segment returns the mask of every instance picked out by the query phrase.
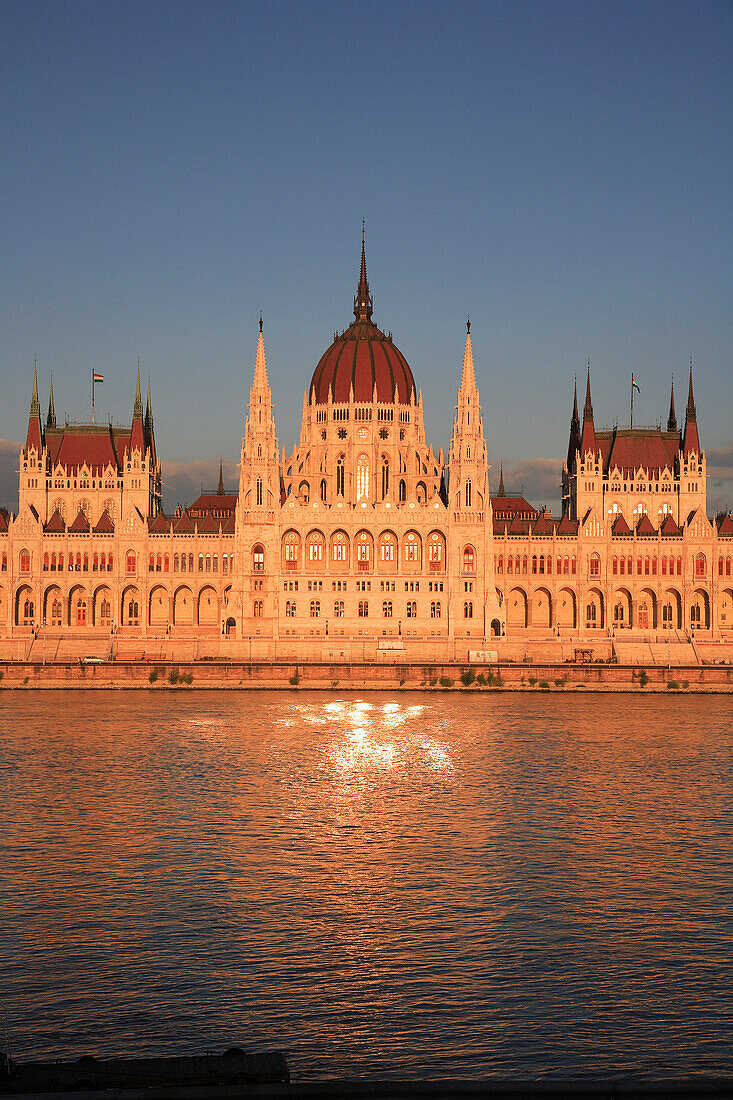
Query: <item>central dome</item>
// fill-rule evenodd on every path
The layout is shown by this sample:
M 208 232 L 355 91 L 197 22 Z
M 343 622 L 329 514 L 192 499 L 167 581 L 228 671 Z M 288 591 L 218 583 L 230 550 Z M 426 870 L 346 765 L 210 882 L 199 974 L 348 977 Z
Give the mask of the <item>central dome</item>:
M 372 301 L 366 276 L 365 249 L 363 240 L 360 281 L 354 303 L 355 320 L 343 334 L 337 336 L 321 358 L 314 372 L 308 396 L 317 404 L 358 402 L 371 404 L 376 390 L 376 402 L 383 404 L 409 404 L 415 391 L 415 385 L 411 370 L 404 356 L 394 344 L 391 335 L 386 335 L 372 321 Z

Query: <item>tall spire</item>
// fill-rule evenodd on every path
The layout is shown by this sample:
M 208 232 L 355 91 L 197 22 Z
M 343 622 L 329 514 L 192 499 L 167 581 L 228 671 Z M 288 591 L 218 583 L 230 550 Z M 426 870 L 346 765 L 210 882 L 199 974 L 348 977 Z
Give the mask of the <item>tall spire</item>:
M 689 371 L 689 379 L 688 398 L 686 410 L 686 418 L 692 420 L 696 420 L 696 410 L 693 393 L 693 361 L 691 356 L 690 358 Z
M 46 425 L 47 428 L 56 428 L 56 422 L 54 400 L 53 379 L 51 374 L 49 404 Z
M 497 495 L 500 497 L 505 497 L 505 491 L 503 473 L 503 461 L 500 465 L 500 477 L 498 491 Z
M 587 381 L 585 402 L 584 409 L 584 423 L 587 418 L 593 419 L 593 410 L 591 398 L 590 371 L 590 363 L 588 358 L 587 365 Z
M 467 332 L 465 344 L 461 386 L 464 396 L 474 391 L 476 387 L 472 348 L 470 333 L 470 317 L 467 320 Z
M 370 321 L 372 316 L 373 301 L 369 293 L 369 286 L 366 271 L 365 248 L 365 224 L 363 218 L 362 231 L 362 243 L 360 277 L 356 295 L 354 299 L 354 312 L 356 320 L 361 322 Z
M 596 447 L 590 380 L 590 363 L 588 359 L 586 394 L 584 409 L 582 435 L 580 450 L 582 458 L 588 452 L 595 453 Z
M 677 425 L 674 398 L 674 377 L 673 375 L 671 386 L 670 406 L 667 424 L 667 432 L 677 432 L 678 428 Z
M 133 414 L 133 418 L 143 417 L 143 412 L 140 381 L 140 361 L 138 356 L 136 391 Z
M 37 362 L 34 358 L 34 374 L 33 389 L 31 401 L 30 412 L 32 416 L 40 416 L 40 406 L 38 394 L 37 375 Z
M 262 315 L 260 312 L 259 326 L 259 330 L 253 384 L 253 388 L 267 387 L 268 385 L 265 350 L 263 334 L 263 322 Z
M 26 446 L 26 452 L 31 448 L 35 449 L 39 456 L 42 449 L 42 429 L 40 411 L 40 405 L 38 396 L 37 375 L 37 364 L 34 360 L 34 375 L 32 396 L 30 405 L 29 418 Z
M 692 356 L 690 360 L 688 397 L 685 418 L 685 422 L 683 442 L 683 452 L 685 456 L 694 453 L 700 456 L 701 452 L 696 416 L 696 408 L 693 393 L 692 364 Z
M 218 485 L 217 492 L 218 496 L 224 495 L 223 472 L 223 459 L 220 458 L 220 468 Z

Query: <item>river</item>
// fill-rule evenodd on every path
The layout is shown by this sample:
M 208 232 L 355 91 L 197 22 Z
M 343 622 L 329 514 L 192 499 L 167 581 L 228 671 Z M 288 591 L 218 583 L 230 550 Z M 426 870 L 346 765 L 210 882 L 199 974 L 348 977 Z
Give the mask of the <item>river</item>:
M 6 693 L 0 694 L 0 963 L 0 1012 L 7 1011 L 15 1056 L 22 1059 L 114 1054 L 190 1053 L 236 1045 L 286 1050 L 294 1076 L 448 1077 L 642 1074 L 662 1077 L 733 1071 L 732 912 L 733 725 L 729 697 L 275 692 Z

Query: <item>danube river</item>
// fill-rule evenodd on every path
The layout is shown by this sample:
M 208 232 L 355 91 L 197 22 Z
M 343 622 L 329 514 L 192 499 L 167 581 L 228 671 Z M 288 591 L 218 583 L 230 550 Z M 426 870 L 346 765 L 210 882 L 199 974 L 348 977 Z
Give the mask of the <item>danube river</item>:
M 0 697 L 0 1010 L 8 1013 L 14 1055 L 21 1059 L 145 1053 L 192 1053 L 234 1045 L 285 1050 L 295 1077 L 360 1075 L 414 1077 L 662 1075 L 733 1072 L 732 891 L 733 726 L 730 697 L 643 698 L 637 695 L 212 693 L 158 692 L 3 693 Z

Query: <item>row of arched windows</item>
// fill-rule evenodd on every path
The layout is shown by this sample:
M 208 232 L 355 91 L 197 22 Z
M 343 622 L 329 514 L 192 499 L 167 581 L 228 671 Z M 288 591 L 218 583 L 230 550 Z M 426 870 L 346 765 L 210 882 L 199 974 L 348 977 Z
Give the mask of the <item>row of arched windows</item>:
M 384 531 L 377 537 L 376 546 L 372 534 L 367 531 L 358 532 L 352 542 L 344 531 L 338 531 L 331 535 L 328 541 L 321 531 L 313 530 L 303 539 L 297 531 L 291 529 L 282 538 L 282 564 L 285 572 L 299 569 L 303 558 L 308 568 L 325 568 L 327 560 L 339 568 L 348 568 L 352 552 L 359 571 L 369 571 L 375 559 L 381 569 L 397 568 L 399 562 L 410 571 L 423 568 L 423 556 L 426 552 L 429 571 L 442 573 L 445 569 L 446 549 L 445 537 L 438 531 L 431 532 L 424 541 L 416 531 L 407 532 L 400 540 L 393 531 Z M 475 573 L 476 555 L 474 547 L 468 546 L 463 549 L 463 572 L 469 574 Z M 257 555 L 258 547 L 252 553 Z
M 513 575 L 527 574 L 531 568 L 533 574 L 553 574 L 553 561 L 556 574 L 576 575 L 577 569 L 577 560 L 575 555 L 558 556 L 555 560 L 552 555 L 519 555 L 507 555 L 505 561 L 504 554 L 499 554 L 496 560 L 496 570 L 497 574 L 503 574 L 506 566 L 506 575 Z
M 406 603 L 405 614 L 406 618 L 414 619 L 418 617 L 418 602 L 413 600 Z M 345 605 L 343 600 L 335 600 L 333 606 L 333 618 L 344 618 L 345 612 Z M 430 606 L 430 617 L 439 620 L 442 616 L 442 606 L 440 601 L 431 601 Z M 369 601 L 364 599 L 358 602 L 357 613 L 359 618 L 369 618 Z M 293 618 L 297 616 L 297 604 L 295 600 L 287 600 L 285 606 L 285 614 L 287 618 Z M 383 618 L 394 618 L 393 602 L 389 600 L 384 600 L 381 609 Z M 311 600 L 310 605 L 310 617 L 315 618 L 320 617 L 321 611 L 321 600 Z M 464 604 L 464 617 L 473 618 L 473 603 L 469 601 Z
M 113 568 L 113 554 L 93 552 L 92 554 L 79 552 L 69 553 L 67 557 L 62 553 L 50 552 L 45 552 L 43 559 L 43 572 L 62 572 L 65 568 L 71 572 L 88 572 L 91 568 L 91 572 L 111 572 Z
M 173 572 L 194 572 L 197 563 L 198 572 L 219 573 L 219 554 L 209 554 L 199 553 L 197 556 L 190 552 L 189 554 L 176 554 L 172 555 Z M 149 553 L 148 572 L 170 572 L 171 558 L 169 554 L 159 554 Z M 223 554 L 221 558 L 221 571 L 226 575 L 233 567 L 233 555 Z

